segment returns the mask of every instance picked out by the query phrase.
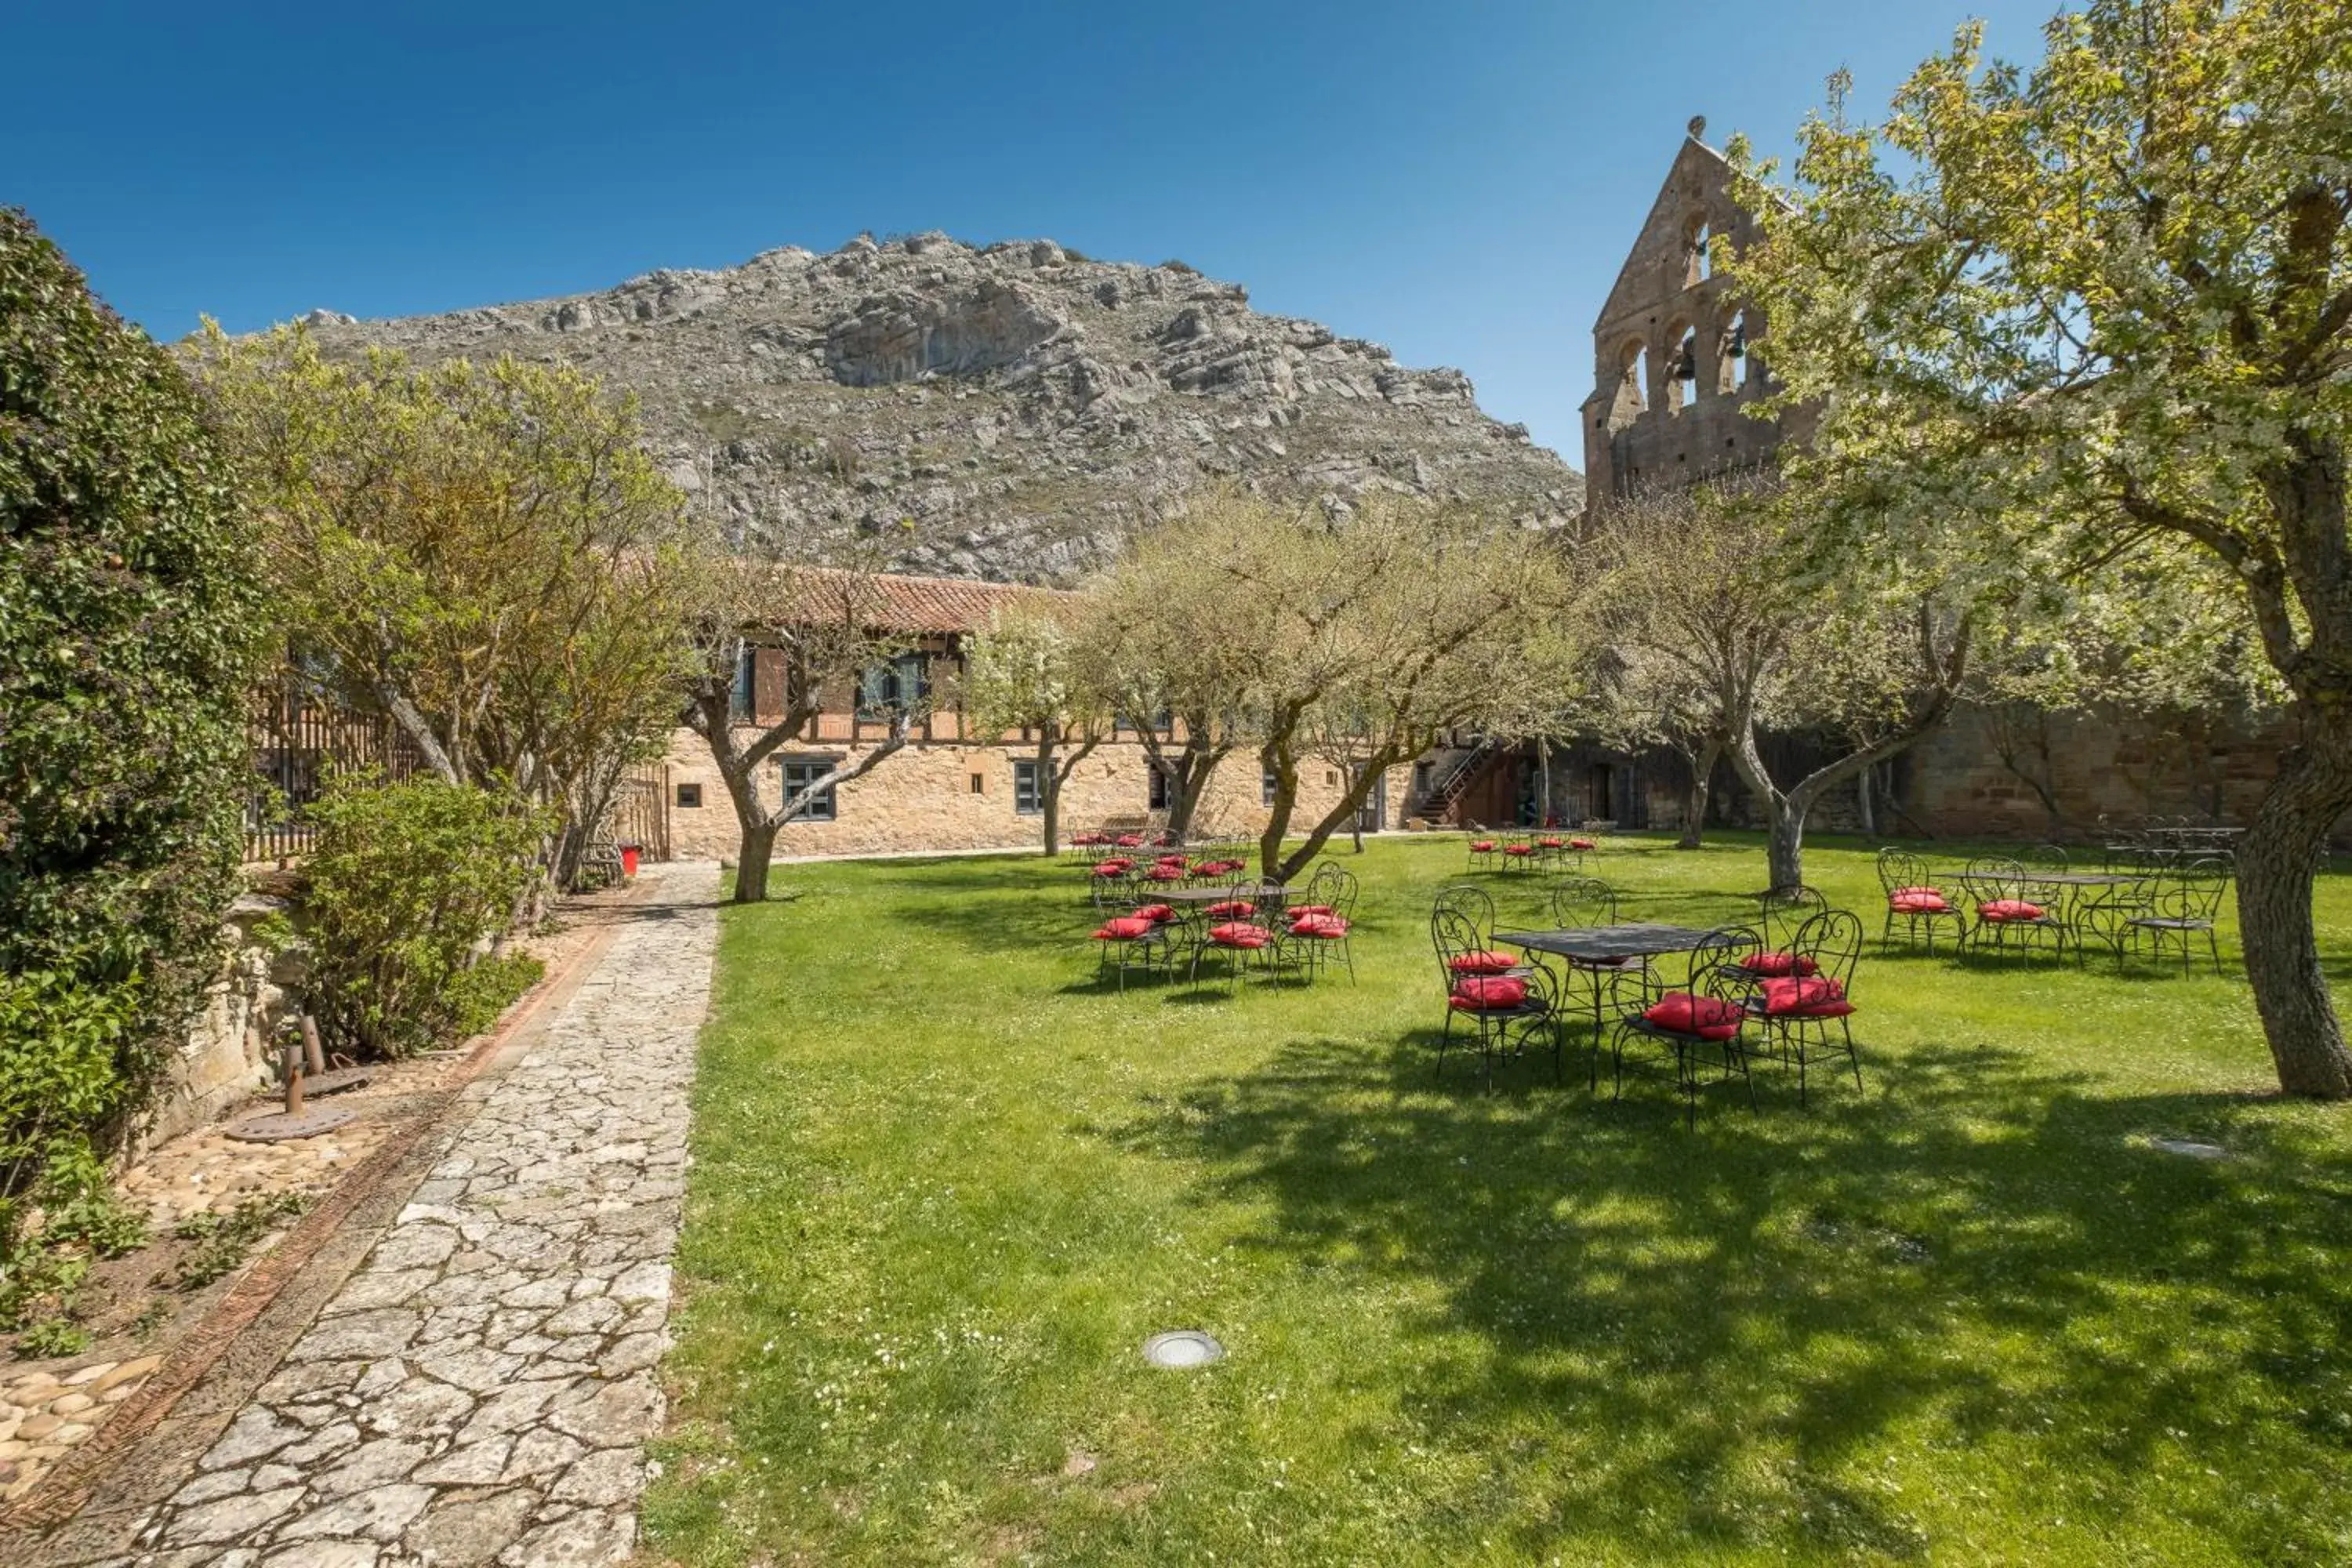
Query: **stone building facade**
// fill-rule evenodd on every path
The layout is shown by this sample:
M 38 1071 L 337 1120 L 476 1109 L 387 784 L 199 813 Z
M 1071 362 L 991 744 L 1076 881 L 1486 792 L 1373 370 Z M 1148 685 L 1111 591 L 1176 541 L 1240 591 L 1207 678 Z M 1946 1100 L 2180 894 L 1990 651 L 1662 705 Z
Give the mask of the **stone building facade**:
M 775 842 L 777 855 L 847 856 L 1026 847 L 1042 844 L 1043 813 L 1033 807 L 1017 772 L 1036 759 L 1034 745 L 941 739 L 911 743 L 863 776 L 836 789 L 825 814 L 787 822 Z M 1079 763 L 1064 786 L 1059 821 L 1064 835 L 1104 825 L 1141 825 L 1165 817 L 1152 788 L 1150 758 L 1140 742 L 1129 738 L 1103 743 Z M 733 858 L 740 845 L 736 816 L 706 743 L 690 730 L 678 731 L 665 766 L 671 800 L 669 827 L 672 854 L 679 858 Z M 1217 768 L 1194 814 L 1195 835 L 1255 837 L 1269 816 L 1255 754 L 1236 753 Z M 853 757 L 877 743 L 871 740 L 792 746 L 760 773 L 761 798 L 772 809 L 782 805 L 785 764 Z M 1301 832 L 1338 803 L 1343 785 L 1338 767 L 1304 763 L 1293 830 Z M 1393 770 L 1365 813 L 1366 830 L 1401 827 L 1410 769 Z
M 1061 597 L 1055 592 L 973 581 L 891 574 L 867 578 L 875 630 L 900 637 L 908 648 L 887 671 L 890 697 L 912 712 L 910 742 L 862 776 L 837 785 L 782 827 L 774 845 L 778 855 L 847 856 L 1024 847 L 1042 843 L 1042 768 L 1034 734 L 979 732 L 968 724 L 958 700 L 966 639 L 1000 607 Z M 816 721 L 761 766 L 757 783 L 762 803 L 773 811 L 796 789 L 886 743 L 893 721 L 874 704 L 881 679 L 825 692 Z M 1139 825 L 1164 817 L 1166 800 L 1142 738 L 1123 726 L 1080 760 L 1062 788 L 1059 821 L 1064 835 L 1108 824 Z M 708 743 L 693 730 L 680 727 L 658 771 L 669 850 L 675 858 L 731 858 L 740 846 L 737 817 Z M 1193 814 L 1193 833 L 1255 837 L 1269 819 L 1270 791 L 1254 752 L 1226 757 L 1212 776 Z M 748 734 L 783 717 L 787 672 L 781 649 L 755 647 L 737 686 Z M 1302 830 L 1339 804 L 1349 783 L 1338 765 L 1310 759 L 1302 763 L 1294 820 Z M 1360 816 L 1368 832 L 1402 826 L 1412 771 L 1401 766 L 1379 783 Z

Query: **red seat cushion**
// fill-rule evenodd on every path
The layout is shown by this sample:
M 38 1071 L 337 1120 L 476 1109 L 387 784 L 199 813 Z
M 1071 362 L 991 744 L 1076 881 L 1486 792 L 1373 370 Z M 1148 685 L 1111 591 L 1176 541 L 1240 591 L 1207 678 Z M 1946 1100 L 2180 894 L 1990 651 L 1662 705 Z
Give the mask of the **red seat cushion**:
M 1571 837 L 1568 843 L 1568 847 L 1580 851 L 1591 851 L 1597 847 L 1594 840 L 1583 837 Z
M 1525 1004 L 1528 995 L 1527 980 L 1515 976 L 1473 976 L 1459 980 L 1450 996 L 1449 1003 L 1455 1009 L 1474 1012 L 1514 1009 Z
M 1566 842 L 1561 838 L 1554 837 L 1549 837 L 1538 840 L 1540 847 L 1549 849 L 1559 849 L 1566 847 Z
M 1112 858 L 1098 863 L 1093 868 L 1093 875 L 1099 877 L 1115 877 L 1124 875 L 1132 868 L 1132 861 Z
M 1307 916 L 1294 922 L 1291 928 L 1293 935 L 1313 938 L 1334 939 L 1346 936 L 1350 929 L 1348 921 L 1335 915 L 1320 914 Z
M 1313 915 L 1329 916 L 1337 912 L 1333 907 L 1326 904 L 1309 904 L 1292 907 L 1286 911 L 1289 917 L 1295 921 L 1303 917 Z
M 1224 919 L 1245 918 L 1255 915 L 1256 911 L 1255 904 L 1247 900 L 1226 900 L 1209 904 L 1203 913 L 1211 919 Z
M 1457 974 L 1475 975 L 1499 975 L 1518 965 L 1518 961 L 1510 954 L 1490 950 L 1465 952 L 1449 961 L 1449 968 Z
M 1726 1040 L 1737 1035 L 1745 1014 L 1738 1005 L 1727 1000 L 1685 992 L 1669 992 L 1643 1012 L 1644 1019 L 1662 1029 L 1708 1040 Z
M 1934 889 L 1904 889 L 1895 890 L 1889 898 L 1890 907 L 1895 912 L 1914 913 L 1949 912 L 1950 907 L 1942 894 Z
M 1832 1016 L 1853 1012 L 1841 982 L 1833 977 L 1794 976 L 1764 980 L 1759 986 L 1766 1014 L 1772 1016 Z
M 1753 974 L 1763 976 L 1812 975 L 1818 972 L 1819 963 L 1811 956 L 1783 952 L 1758 952 L 1743 961 L 1741 966 Z
M 1159 923 L 1172 921 L 1178 917 L 1173 906 L 1164 903 L 1155 903 L 1141 906 L 1131 911 L 1132 917 L 1144 919 Z
M 1512 856 L 1527 856 L 1533 853 L 1533 846 L 1522 843 L 1505 846 L 1503 854 Z
M 1129 915 L 1111 919 L 1093 933 L 1095 939 L 1108 941 L 1129 941 L 1150 935 L 1157 929 L 1155 921 L 1138 915 Z
M 1996 900 L 1979 905 L 1979 914 L 1986 920 L 1996 922 L 2039 921 L 2046 917 L 2042 906 L 2021 900 Z
M 1209 941 L 1215 945 L 1252 949 L 1265 947 L 1272 938 L 1264 928 L 1237 921 L 1213 926 L 1208 932 Z
M 1134 834 L 1121 834 L 1116 840 L 1118 846 L 1124 847 L 1140 847 L 1144 842 L 1141 836 Z
M 1471 842 L 1468 848 L 1474 853 L 1492 853 L 1496 847 L 1496 842 L 1488 838 Z

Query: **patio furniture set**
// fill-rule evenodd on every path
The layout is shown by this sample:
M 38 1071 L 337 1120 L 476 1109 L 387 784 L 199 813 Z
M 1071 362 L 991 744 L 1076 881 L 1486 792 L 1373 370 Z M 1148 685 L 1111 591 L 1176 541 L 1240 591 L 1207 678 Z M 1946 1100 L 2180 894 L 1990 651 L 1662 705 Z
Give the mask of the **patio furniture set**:
M 1470 827 L 1467 843 L 1468 867 L 1471 871 L 1497 868 L 1508 872 L 1555 871 L 1564 868 L 1581 870 L 1583 855 L 1596 851 L 1597 842 L 1590 834 L 1548 829 L 1539 832 L 1496 835 L 1474 823 Z
M 1496 931 L 1492 897 L 1467 883 L 1440 889 L 1432 910 L 1431 931 L 1447 1005 L 1436 1069 L 1441 1075 L 1459 1021 L 1480 1052 L 1484 1082 L 1490 1084 L 1497 1058 L 1520 1056 L 1549 1038 L 1557 1076 L 1564 1077 L 1565 1030 L 1571 1005 L 1591 1016 L 1590 1087 L 1596 1092 L 1604 1044 L 1612 1059 L 1613 1100 L 1622 1096 L 1628 1047 L 1652 1046 L 1671 1061 L 1689 1125 L 1695 1122 L 1697 1093 L 1706 1081 L 1738 1079 L 1755 1101 L 1752 1064 L 1759 1058 L 1796 1068 L 1801 1104 L 1808 1099 L 1810 1065 L 1826 1056 L 1842 1058 L 1862 1087 L 1858 1051 L 1851 1033 L 1854 970 L 1863 943 L 1861 921 L 1851 912 L 1829 909 L 1819 892 L 1800 887 L 1760 894 L 1757 922 L 1706 930 L 1619 918 L 1616 890 L 1594 878 L 1566 878 L 1551 892 L 1552 930 Z
M 1922 940 L 1931 952 L 1939 930 L 1948 931 L 1957 946 L 1979 952 L 2027 953 L 2041 948 L 2062 957 L 2070 946 L 2083 963 L 2095 944 L 2110 952 L 2119 965 L 2126 955 L 2148 951 L 2162 958 L 2177 949 L 2185 974 L 2200 939 L 2218 974 L 2222 968 L 2216 928 L 2233 869 L 2227 853 L 2189 853 L 2179 847 L 2118 843 L 2103 848 L 2093 863 L 2079 864 L 2060 846 L 2044 846 L 2020 858 L 1983 857 L 1939 871 L 1913 851 L 1889 847 L 1878 856 L 1878 873 L 1886 898 L 1881 938 L 1891 944 L 1899 926 L 1907 941 Z
M 1099 972 L 1115 972 L 1122 991 L 1130 970 L 1173 978 L 1181 966 L 1188 978 L 1197 978 L 1204 963 L 1223 965 L 1229 992 L 1252 970 L 1270 979 L 1287 974 L 1312 981 L 1336 961 L 1356 977 L 1350 940 L 1358 879 L 1335 861 L 1320 861 L 1301 890 L 1248 877 L 1246 859 L 1230 853 L 1211 853 L 1195 861 L 1180 851 L 1166 851 L 1150 863 L 1111 856 L 1088 867 L 1089 891 L 1100 921 L 1091 936 L 1097 947 Z

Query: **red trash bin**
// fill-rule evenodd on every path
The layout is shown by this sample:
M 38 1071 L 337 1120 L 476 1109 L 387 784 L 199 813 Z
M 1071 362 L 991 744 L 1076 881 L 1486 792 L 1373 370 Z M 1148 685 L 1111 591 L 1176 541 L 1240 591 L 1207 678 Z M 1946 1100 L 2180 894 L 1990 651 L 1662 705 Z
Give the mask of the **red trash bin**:
M 635 845 L 625 845 L 620 847 L 623 871 L 625 878 L 634 878 L 638 872 L 640 847 Z

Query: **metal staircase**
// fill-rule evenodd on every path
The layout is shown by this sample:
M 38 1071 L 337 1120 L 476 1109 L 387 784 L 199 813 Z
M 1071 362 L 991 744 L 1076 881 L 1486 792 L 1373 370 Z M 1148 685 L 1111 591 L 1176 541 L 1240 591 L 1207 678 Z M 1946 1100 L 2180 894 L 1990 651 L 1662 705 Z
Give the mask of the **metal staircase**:
M 1429 786 L 1415 796 L 1410 815 L 1434 820 L 1442 819 L 1467 791 L 1481 771 L 1505 748 L 1500 741 L 1482 737 L 1459 752 L 1444 772 L 1433 775 Z

